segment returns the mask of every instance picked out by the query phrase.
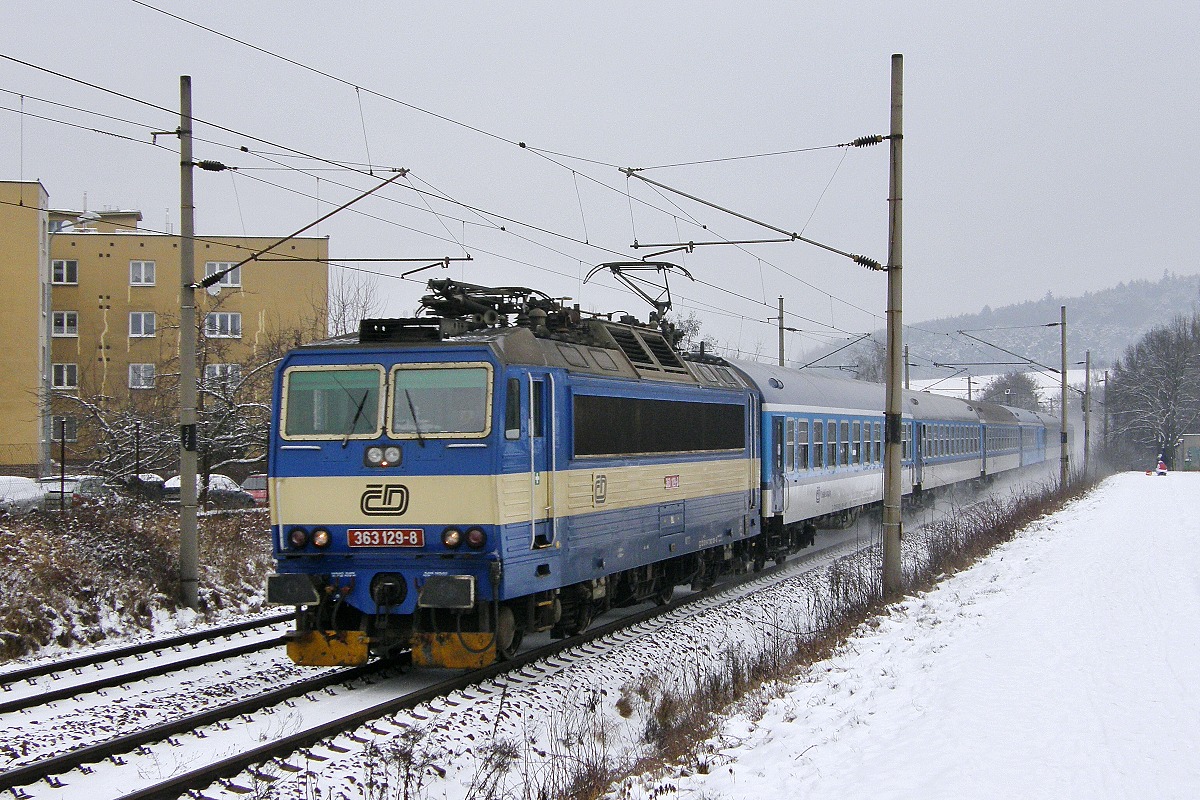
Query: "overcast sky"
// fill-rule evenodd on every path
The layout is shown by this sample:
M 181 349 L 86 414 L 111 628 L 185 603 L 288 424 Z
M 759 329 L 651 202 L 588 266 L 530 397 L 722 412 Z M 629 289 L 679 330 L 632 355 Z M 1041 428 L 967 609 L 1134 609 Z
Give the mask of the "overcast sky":
M 1197 273 L 1200 83 L 1196 42 L 1200 5 L 1182 2 L 828 3 L 360 3 L 96 0 L 67 4 L 6 0 L 0 19 L 0 53 L 168 109 L 162 111 L 0 58 L 0 179 L 40 179 L 58 208 L 138 208 L 148 229 L 179 231 L 177 140 L 169 135 L 150 147 L 150 131 L 176 129 L 180 74 L 193 78 L 198 159 L 221 160 L 239 172 L 196 172 L 197 233 L 275 235 L 294 231 L 404 167 L 410 175 L 319 226 L 334 259 L 473 257 L 447 273 L 477 284 L 529 286 L 599 311 L 625 309 L 644 317 L 649 308 L 604 275 L 580 282 L 593 265 L 652 253 L 630 245 L 771 238 L 778 234 L 621 175 L 617 167 L 645 167 L 814 148 L 800 153 L 647 170 L 644 176 L 841 250 L 887 261 L 887 145 L 858 149 L 828 147 L 888 130 L 891 54 L 904 54 L 904 314 L 907 322 L 1113 286 L 1122 280 Z M 697 313 L 706 331 L 736 348 L 773 352 L 775 297 L 785 296 L 793 349 L 880 327 L 887 279 L 808 243 L 789 243 L 702 247 L 668 256 L 698 279 L 671 281 L 678 311 Z M 434 269 L 400 281 L 411 265 L 359 264 L 377 276 L 383 315 L 410 315 Z M 262 49 L 256 50 L 147 8 L 154 5 Z

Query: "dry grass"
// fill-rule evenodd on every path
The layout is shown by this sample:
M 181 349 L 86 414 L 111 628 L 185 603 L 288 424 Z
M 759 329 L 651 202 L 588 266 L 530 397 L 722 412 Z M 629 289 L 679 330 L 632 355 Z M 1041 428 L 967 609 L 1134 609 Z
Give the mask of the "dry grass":
M 803 618 L 776 621 L 760 636 L 756 647 L 726 650 L 723 659 L 707 672 L 693 675 L 680 686 L 670 689 L 644 682 L 626 688 L 615 706 L 623 718 L 648 708 L 643 739 L 648 753 L 616 784 L 585 795 L 557 795 L 563 800 L 568 797 L 596 798 L 613 791 L 618 799 L 629 794 L 631 777 L 677 765 L 685 772 L 707 772 L 709 764 L 702 747 L 717 732 L 720 718 L 744 702 L 760 708 L 782 686 L 813 664 L 826 659 L 863 624 L 885 610 L 879 568 L 880 554 L 873 548 L 837 560 L 823 575 L 823 584 L 811 587 L 809 608 Z M 1075 483 L 1065 496 L 1050 486 L 1027 489 L 1006 498 L 987 498 L 960 509 L 939 522 L 905 535 L 905 574 L 909 592 L 927 589 L 953 572 L 966 568 L 1035 520 L 1061 509 L 1067 502 L 1088 492 L 1096 482 Z
M 63 513 L 50 512 L 6 519 L 0 525 L 0 661 L 31 654 L 49 645 L 67 647 L 153 629 L 156 618 L 180 610 L 178 599 L 178 512 L 155 505 L 116 504 L 80 506 Z M 226 611 L 251 612 L 263 609 L 262 591 L 271 562 L 265 511 L 202 515 L 199 522 L 201 615 L 211 620 Z

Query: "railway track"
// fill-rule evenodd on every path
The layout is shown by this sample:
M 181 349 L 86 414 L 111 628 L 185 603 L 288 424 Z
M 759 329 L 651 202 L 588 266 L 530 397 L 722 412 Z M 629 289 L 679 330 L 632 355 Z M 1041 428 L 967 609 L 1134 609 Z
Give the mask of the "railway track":
M 185 727 L 182 719 L 100 741 L 80 743 L 78 737 L 65 737 L 47 750 L 31 738 L 56 714 L 55 705 L 71 698 L 101 697 L 113 687 L 131 687 L 206 664 L 230 660 L 282 647 L 282 632 L 292 614 L 276 614 L 263 618 L 95 652 L 80 656 L 46 662 L 0 673 L 0 732 L 7 728 L 0 756 L 9 758 L 9 767 L 0 770 L 0 791 L 35 782 L 81 765 L 132 749 L 147 741 L 156 741 L 203 723 L 203 715 L 190 715 Z M 324 686 L 314 679 L 307 690 Z
M 237 776 L 248 771 L 270 781 L 269 773 L 286 775 L 306 768 L 295 762 L 322 761 L 346 750 L 330 741 L 343 734 L 357 741 L 353 732 L 385 717 L 433 703 L 452 708 L 456 703 L 445 698 L 467 692 L 480 703 L 495 699 L 510 685 L 536 684 L 545 676 L 579 661 L 602 659 L 608 651 L 657 632 L 669 624 L 705 613 L 735 597 L 742 597 L 831 560 L 854 549 L 853 541 L 761 571 L 734 578 L 710 589 L 684 596 L 668 606 L 636 609 L 598 624 L 577 636 L 526 649 L 509 661 L 446 678 L 444 672 L 430 672 L 423 685 L 373 702 L 360 703 L 352 712 L 338 714 L 252 747 L 224 748 L 224 754 L 198 767 L 181 772 L 121 796 L 123 800 L 176 797 L 197 792 L 215 784 L 237 796 L 254 789 L 237 783 Z M 106 773 L 121 767 L 121 753 L 188 732 L 200 738 L 212 738 L 217 732 L 205 732 L 202 727 L 268 707 L 266 695 L 236 706 L 226 706 L 188 720 L 179 719 L 168 732 L 166 728 L 98 746 L 89 753 L 67 754 L 60 762 L 35 765 L 18 773 L 0 773 L 0 789 L 11 788 L 16 797 L 42 797 L 33 783 L 52 787 L 87 783 L 88 777 L 63 772 L 103 758 Z M 387 672 L 379 666 L 369 665 L 356 671 L 343 671 L 323 677 L 325 686 L 357 680 L 364 683 Z M 275 703 L 285 703 L 314 689 L 278 691 Z M 333 752 L 326 756 L 312 753 L 315 746 Z

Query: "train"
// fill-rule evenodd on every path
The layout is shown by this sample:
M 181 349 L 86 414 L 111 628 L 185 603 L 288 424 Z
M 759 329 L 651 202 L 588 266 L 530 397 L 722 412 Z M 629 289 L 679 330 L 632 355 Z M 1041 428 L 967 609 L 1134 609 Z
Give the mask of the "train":
M 576 635 L 609 608 L 670 601 L 678 586 L 707 587 L 722 575 L 756 570 L 813 544 L 818 528 L 844 526 L 881 502 L 884 450 L 884 386 L 702 352 L 680 353 L 673 330 L 662 316 L 646 325 L 630 315 L 590 315 L 527 287 L 485 287 L 449 280 L 433 280 L 417 317 L 362 320 L 358 334 L 295 348 L 276 367 L 268 467 L 270 523 L 276 569 L 267 580 L 268 603 L 297 609 L 286 650 L 301 665 L 354 665 L 376 657 L 427 667 L 474 668 L 513 656 L 526 634 Z M 902 489 L 910 501 L 1058 457 L 1059 425 L 1047 415 L 996 404 L 904 391 Z

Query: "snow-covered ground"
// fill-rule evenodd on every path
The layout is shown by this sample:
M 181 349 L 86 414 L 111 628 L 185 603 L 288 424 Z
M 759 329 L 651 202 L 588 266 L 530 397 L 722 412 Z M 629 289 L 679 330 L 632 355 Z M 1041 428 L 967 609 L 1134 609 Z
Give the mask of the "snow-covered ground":
M 726 720 L 703 769 L 641 779 L 619 793 L 625 799 L 799 798 L 1200 798 L 1200 475 L 1179 473 L 1161 477 L 1129 472 L 1109 479 L 1089 497 L 1031 528 L 969 570 L 944 582 L 936 591 L 910 599 L 864 629 L 836 654 L 756 712 Z

